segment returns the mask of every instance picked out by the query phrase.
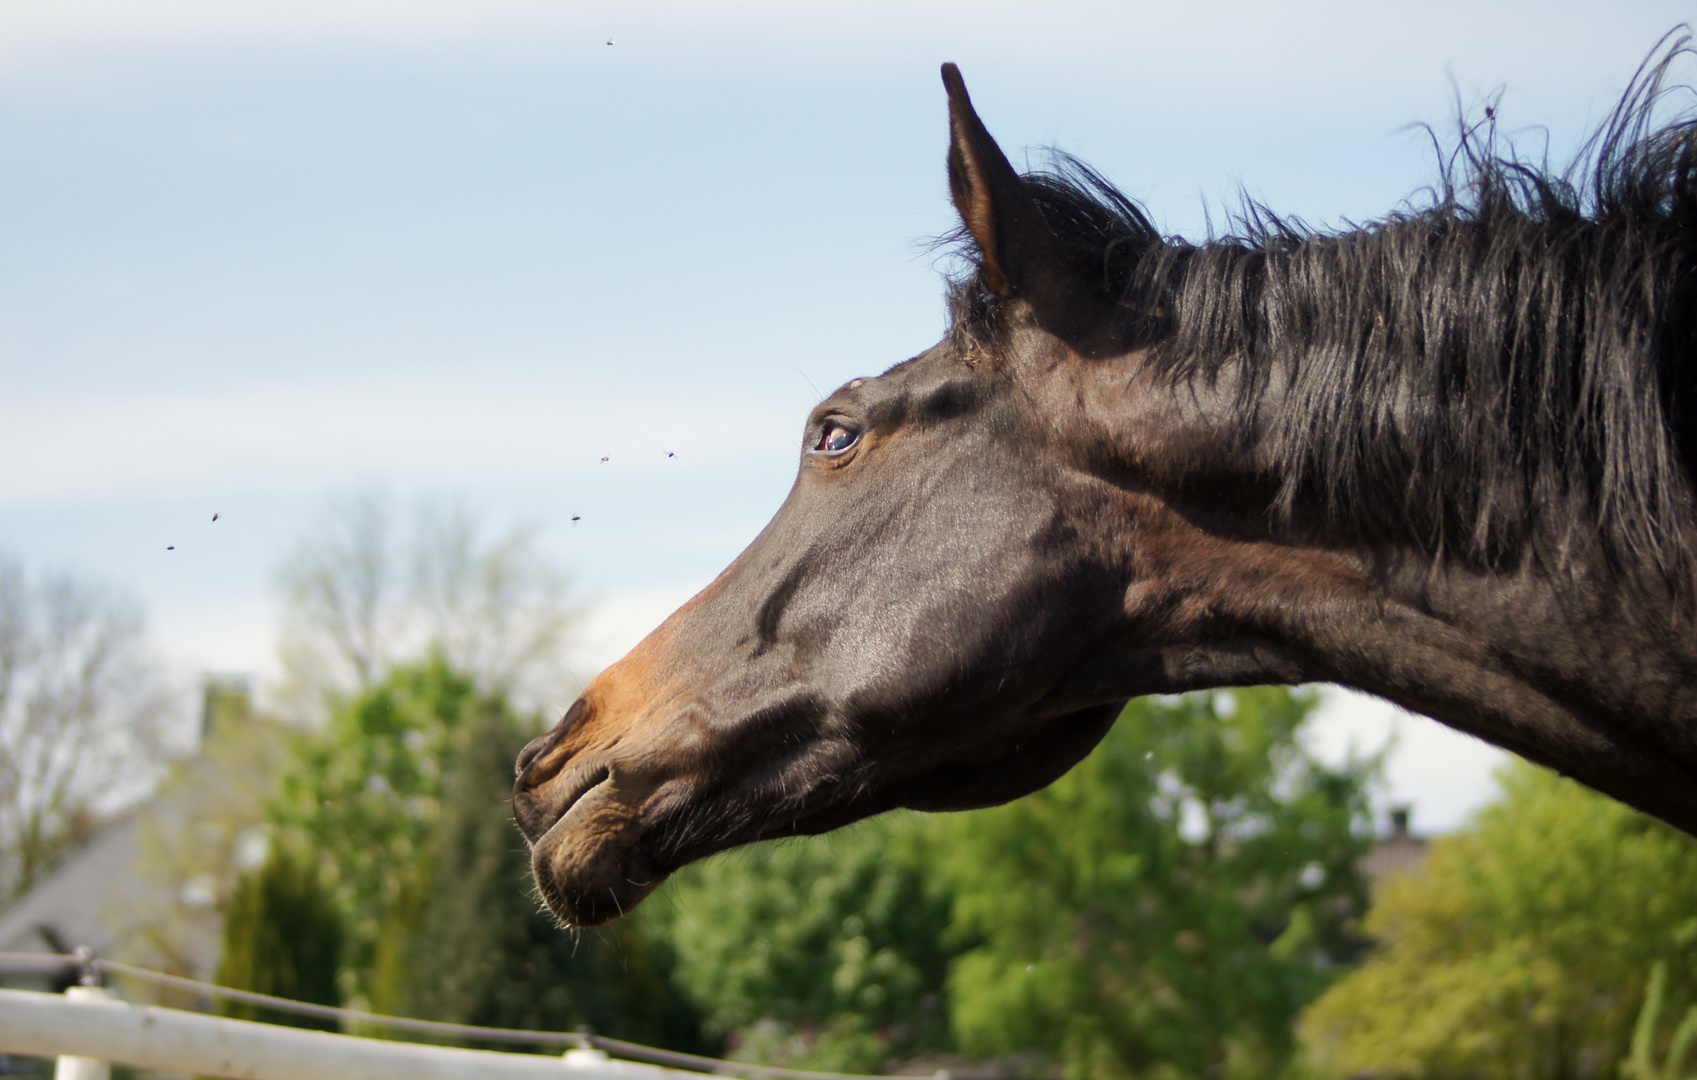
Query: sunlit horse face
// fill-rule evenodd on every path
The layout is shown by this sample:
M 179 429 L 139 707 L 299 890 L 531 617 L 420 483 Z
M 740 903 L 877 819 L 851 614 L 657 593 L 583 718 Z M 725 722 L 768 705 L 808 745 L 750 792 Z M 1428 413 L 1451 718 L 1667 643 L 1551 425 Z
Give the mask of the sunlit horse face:
M 855 380 L 832 395 L 809 417 L 798 480 L 773 522 L 716 581 L 593 683 L 554 731 L 533 743 L 522 757 L 515 806 L 519 822 L 533 842 L 536 877 L 549 905 L 570 923 L 595 924 L 627 910 L 677 866 L 725 847 L 762 838 L 823 831 L 896 806 L 951 810 L 1003 802 L 1050 782 L 1097 743 L 1117 711 L 1111 703 L 1071 701 L 1055 694 L 1117 626 L 1122 577 L 1090 533 L 1106 510 L 1106 491 L 1061 460 L 1054 439 L 1019 402 L 1019 374 L 945 344 L 876 378 Z
M 880 376 L 853 380 L 816 407 L 806 423 L 797 482 L 773 521 L 720 577 L 591 684 L 553 731 L 531 743 L 519 760 L 514 804 L 544 900 L 569 924 L 597 924 L 629 910 L 675 868 L 712 852 L 758 839 L 824 831 L 891 808 L 960 809 L 1004 802 L 1049 783 L 1095 746 L 1130 693 L 1178 688 L 1156 653 L 1145 656 L 1146 678 L 1127 677 L 1125 601 L 1129 568 L 1122 549 L 1105 539 L 1105 522 L 1125 518 L 1128 497 L 1075 451 L 1083 419 L 1057 420 L 1078 392 L 1072 367 L 1089 311 L 1074 304 L 1040 319 L 1037 307 L 1011 297 L 1047 287 L 1014 261 L 1030 243 L 1008 227 L 1041 223 L 992 205 L 998 189 L 1017 193 L 1018 179 L 981 126 L 954 75 L 951 174 L 957 202 L 985 254 L 987 271 L 1010 300 L 994 347 L 961 333 Z M 1094 668 L 1106 651 L 1119 656 L 1110 688 Z

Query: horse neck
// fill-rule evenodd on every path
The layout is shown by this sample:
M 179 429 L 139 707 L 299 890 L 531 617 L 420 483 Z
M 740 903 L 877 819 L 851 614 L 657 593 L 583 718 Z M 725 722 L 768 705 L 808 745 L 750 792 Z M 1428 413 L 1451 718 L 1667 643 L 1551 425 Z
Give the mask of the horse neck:
M 1697 650 L 1679 598 L 1655 579 L 1624 580 L 1593 533 L 1580 532 L 1563 559 L 1475 557 L 1409 529 L 1400 534 L 1347 521 L 1309 491 L 1281 504 L 1285 478 L 1269 468 L 1280 426 L 1263 421 L 1270 411 L 1310 409 L 1299 384 L 1280 373 L 1247 366 L 1278 359 L 1250 356 L 1217 364 L 1208 378 L 1162 379 L 1141 356 L 1090 374 L 1102 392 L 1080 399 L 1092 436 L 1108 443 L 1097 455 L 1115 474 L 1136 524 L 1118 537 L 1128 565 L 1163 567 L 1149 607 L 1203 615 L 1168 622 L 1172 637 L 1199 656 L 1214 648 L 1235 665 L 1256 642 L 1272 643 L 1283 660 L 1265 670 L 1231 668 L 1229 682 L 1307 680 L 1336 682 L 1374 693 L 1573 775 L 1697 832 L 1688 792 L 1697 775 Z M 1201 664 L 1196 687 L 1221 682 Z
M 1495 651 L 1574 671 L 1574 653 L 1600 648 L 1599 628 L 1625 643 L 1651 639 L 1697 661 L 1697 649 L 1685 647 L 1697 629 L 1697 599 L 1686 595 L 1654 564 L 1622 565 L 1582 493 L 1554 491 L 1537 511 L 1505 525 L 1499 519 L 1535 485 L 1484 470 L 1487 462 L 1457 447 L 1452 465 L 1436 467 L 1374 451 L 1371 425 L 1336 417 L 1341 410 L 1291 370 L 1298 358 L 1287 351 L 1235 355 L 1181 379 L 1163 373 L 1148 355 L 1129 357 L 1109 379 L 1121 387 L 1093 411 L 1116 416 L 1109 438 L 1115 460 L 1133 464 L 1135 482 L 1206 531 L 1255 551 L 1251 564 L 1270 559 L 1290 576 L 1313 575 L 1315 556 L 1343 567 L 1376 598 L 1428 614 Z M 1384 407 L 1381 437 L 1392 441 L 1403 416 L 1434 407 L 1411 392 Z M 1354 366 L 1372 357 L 1327 357 L 1338 382 L 1349 379 Z M 1462 490 L 1452 504 L 1427 489 L 1446 483 Z

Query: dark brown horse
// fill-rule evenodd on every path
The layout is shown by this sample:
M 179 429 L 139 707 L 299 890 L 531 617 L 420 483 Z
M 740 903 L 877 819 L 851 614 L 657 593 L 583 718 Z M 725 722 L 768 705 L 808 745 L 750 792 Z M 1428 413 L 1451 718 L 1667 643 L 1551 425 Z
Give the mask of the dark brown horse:
M 944 66 L 952 129 L 947 171 L 972 272 L 954 284 L 950 333 L 920 356 L 839 388 L 807 418 L 798 479 L 775 519 L 712 584 L 594 681 L 554 729 L 520 756 L 514 804 L 544 900 L 566 923 L 592 925 L 629 910 L 680 865 L 735 844 L 835 828 L 894 807 L 952 810 L 1002 803 L 1048 784 L 1090 751 L 1132 696 L 1261 683 L 1335 682 L 1379 695 L 1557 769 L 1690 832 L 1697 832 L 1697 586 L 1692 476 L 1697 456 L 1697 120 L 1656 127 L 1648 119 L 1683 39 L 1643 72 L 1578 169 L 1558 176 L 1498 155 L 1488 132 L 1469 131 L 1431 204 L 1349 232 L 1313 234 L 1251 208 L 1241 236 L 1194 246 L 1158 235 L 1139 208 L 1080 165 L 1020 177 L 977 118 L 956 68 Z

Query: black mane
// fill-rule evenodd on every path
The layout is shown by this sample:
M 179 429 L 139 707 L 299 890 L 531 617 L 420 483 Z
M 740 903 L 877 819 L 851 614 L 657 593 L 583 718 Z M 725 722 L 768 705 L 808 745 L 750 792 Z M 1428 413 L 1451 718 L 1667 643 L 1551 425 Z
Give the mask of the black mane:
M 1274 513 L 1289 522 L 1311 514 L 1364 540 L 1413 544 L 1427 551 L 1497 565 L 1530 558 L 1564 560 L 1575 546 L 1597 544 L 1616 567 L 1652 566 L 1670 583 L 1692 580 L 1692 479 L 1697 460 L 1697 118 L 1689 110 L 1658 127 L 1651 114 L 1672 95 L 1666 77 L 1675 59 L 1692 55 L 1688 35 L 1669 36 L 1640 70 L 1610 118 L 1565 170 L 1523 161 L 1499 143 L 1491 109 L 1484 124 L 1464 127 L 1429 197 L 1361 227 L 1321 233 L 1249 202 L 1232 235 L 1197 244 L 1161 237 L 1137 204 L 1070 157 L 1024 181 L 1070 258 L 1098 278 L 1119 312 L 1127 346 L 1148 345 L 1159 371 L 1174 381 L 1211 380 L 1228 370 L 1237 381 L 1234 422 L 1255 467 L 1277 486 Z M 995 304 L 978 273 L 951 290 L 956 332 L 993 332 Z

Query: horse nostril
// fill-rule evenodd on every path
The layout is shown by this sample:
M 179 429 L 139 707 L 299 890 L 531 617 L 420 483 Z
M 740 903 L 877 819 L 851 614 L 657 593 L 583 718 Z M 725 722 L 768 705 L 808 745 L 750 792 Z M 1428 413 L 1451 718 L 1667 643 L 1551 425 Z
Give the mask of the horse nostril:
M 526 746 L 522 749 L 515 762 L 515 778 L 521 776 L 534 758 L 539 754 L 551 737 L 551 733 L 538 737 L 528 742 Z
M 554 728 L 548 732 L 530 741 L 521 751 L 515 763 L 515 777 L 521 777 L 536 758 L 557 744 L 580 722 L 587 709 L 585 701 L 581 696 L 568 710 Z

